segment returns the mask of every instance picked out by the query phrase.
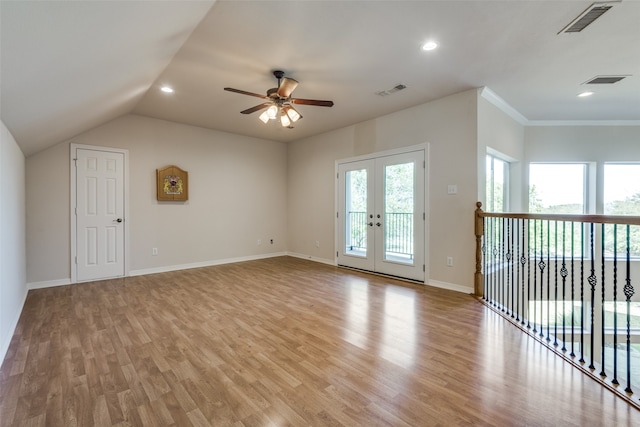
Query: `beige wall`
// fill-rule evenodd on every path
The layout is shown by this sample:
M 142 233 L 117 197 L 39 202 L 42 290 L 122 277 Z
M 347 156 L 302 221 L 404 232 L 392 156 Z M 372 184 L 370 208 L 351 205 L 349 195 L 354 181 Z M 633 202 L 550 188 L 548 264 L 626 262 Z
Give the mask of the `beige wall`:
M 524 126 L 512 118 L 482 96 L 479 96 L 478 103 L 478 196 L 478 200 L 484 203 L 486 199 L 486 187 L 485 158 L 488 148 L 500 153 L 504 159 L 510 161 L 510 177 L 509 212 L 522 212 L 523 208 L 521 195 L 522 169 L 524 153 Z
M 9 345 L 27 294 L 26 269 L 25 230 L 26 226 L 25 211 L 25 157 L 11 134 L 2 122 L 0 122 L 0 170 L 2 174 L 3 187 L 2 196 L 0 200 L 0 364 L 1 364 Z
M 246 137 L 134 115 L 127 115 L 32 156 L 27 159 L 28 258 L 27 281 L 31 284 L 66 282 L 70 279 L 69 206 L 69 142 L 125 149 L 129 150 L 130 198 L 128 224 L 130 228 L 130 271 L 134 274 L 209 264 L 224 260 L 265 256 L 286 251 L 287 158 L 286 144 Z M 157 202 L 155 195 L 155 169 L 174 163 L 189 172 L 189 202 Z M 158 257 L 151 254 L 154 246 L 159 252 Z M 274 239 L 274 245 L 269 245 L 269 239 Z
M 431 283 L 471 291 L 473 286 L 474 256 L 473 212 L 477 195 L 477 137 L 476 133 L 477 91 L 471 90 L 336 131 L 291 143 L 288 152 L 289 212 L 288 244 L 290 252 L 331 262 L 335 259 L 335 161 L 341 159 L 429 142 L 430 147 L 428 176 L 429 210 L 428 215 L 429 267 Z M 457 184 L 458 195 L 447 195 L 448 184 Z M 454 256 L 454 267 L 446 267 L 446 256 Z M 320 249 L 315 247 L 315 240 L 321 241 Z

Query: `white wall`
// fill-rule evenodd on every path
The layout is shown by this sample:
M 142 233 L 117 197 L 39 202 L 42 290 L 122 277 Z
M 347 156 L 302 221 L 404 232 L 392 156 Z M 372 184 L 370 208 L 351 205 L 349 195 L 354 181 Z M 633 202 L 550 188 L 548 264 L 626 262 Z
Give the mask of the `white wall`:
M 488 149 L 492 149 L 503 155 L 503 160 L 508 160 L 510 164 L 510 179 L 509 212 L 519 212 L 523 210 L 521 193 L 522 161 L 524 154 L 524 126 L 519 123 L 481 95 L 478 100 L 478 200 L 486 204 L 486 174 L 485 157 Z
M 288 241 L 290 253 L 333 262 L 335 251 L 334 231 L 335 215 L 334 197 L 335 181 L 335 160 L 428 142 L 430 146 L 430 159 L 428 183 L 430 196 L 428 217 L 429 227 L 429 267 L 431 284 L 469 291 L 473 290 L 473 274 L 475 270 L 473 216 L 477 194 L 477 90 L 471 90 L 332 132 L 290 143 L 288 151 L 289 215 Z M 446 194 L 449 183 L 458 185 L 458 194 L 453 196 Z M 446 256 L 454 257 L 454 267 L 446 267 Z M 320 248 L 315 247 L 315 240 L 321 240 Z
M 130 267 L 132 275 L 219 263 L 231 260 L 257 258 L 286 252 L 287 159 L 286 144 L 241 136 L 134 115 L 127 115 L 27 158 L 27 251 L 28 257 L 27 280 L 32 287 L 68 282 L 70 278 L 69 207 L 69 142 L 75 143 L 129 149 L 130 201 L 128 224 L 130 228 Z M 189 200 L 185 202 L 157 202 L 156 197 L 156 169 L 173 163 L 189 172 Z M 154 246 L 159 252 L 158 256 L 151 256 Z M 269 239 L 274 239 L 274 245 L 269 245 Z
M 522 184 L 522 195 L 528 195 L 528 164 L 532 162 L 592 162 L 595 175 L 590 177 L 591 185 L 603 189 L 603 170 L 604 162 L 640 162 L 640 126 L 528 126 L 525 130 L 525 141 L 523 177 Z M 595 213 L 601 214 L 602 200 L 597 200 Z M 640 179 L 640 177 L 630 177 L 630 179 Z M 528 200 L 524 200 L 523 205 L 528 204 Z
M 3 185 L 2 197 L 0 197 L 0 366 L 7 351 L 21 312 L 27 294 L 26 277 L 25 224 L 25 157 L 5 125 L 0 120 L 0 169 Z

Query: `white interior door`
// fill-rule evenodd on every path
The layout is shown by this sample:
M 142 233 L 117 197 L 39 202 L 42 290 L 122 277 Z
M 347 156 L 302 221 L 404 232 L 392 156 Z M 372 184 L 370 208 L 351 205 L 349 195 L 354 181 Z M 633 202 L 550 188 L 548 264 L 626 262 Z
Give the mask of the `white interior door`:
M 386 155 L 370 159 L 338 163 L 338 233 L 339 237 L 338 264 L 356 268 L 421 281 L 425 281 L 425 149 L 400 154 Z
M 74 211 L 75 215 L 75 242 L 76 254 L 74 262 L 77 281 L 83 281 L 125 276 L 125 246 L 124 207 L 125 164 L 123 152 L 95 149 L 75 148 L 76 187 Z

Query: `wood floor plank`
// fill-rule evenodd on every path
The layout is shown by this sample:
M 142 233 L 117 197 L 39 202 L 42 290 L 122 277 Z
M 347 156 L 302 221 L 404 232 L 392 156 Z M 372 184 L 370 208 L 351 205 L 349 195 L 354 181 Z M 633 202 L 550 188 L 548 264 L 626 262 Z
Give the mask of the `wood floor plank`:
M 263 426 L 267 425 L 318 426 L 430 426 L 475 425 L 640 426 L 640 412 L 555 355 L 470 296 L 287 257 L 269 259 L 30 291 L 0 372 L 0 427 L 27 425 L 48 426 Z

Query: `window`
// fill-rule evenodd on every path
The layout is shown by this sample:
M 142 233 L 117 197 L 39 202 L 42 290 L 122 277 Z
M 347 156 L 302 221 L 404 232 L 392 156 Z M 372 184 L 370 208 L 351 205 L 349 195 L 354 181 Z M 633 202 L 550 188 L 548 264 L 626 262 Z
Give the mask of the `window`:
M 626 163 L 604 163 L 604 215 L 625 215 L 640 216 L 640 164 Z M 627 234 L 627 226 L 619 226 L 607 225 L 605 231 L 605 254 L 609 257 L 613 257 L 615 248 L 617 258 L 626 257 L 627 239 L 629 240 L 630 256 L 634 258 L 640 257 L 640 226 L 630 226 Z
M 529 212 L 536 213 L 569 214 L 586 214 L 585 191 L 586 164 L 580 163 L 531 163 L 529 170 Z
M 508 208 L 508 181 L 509 163 L 489 154 L 486 157 L 486 202 L 485 211 L 490 212 L 505 212 Z

